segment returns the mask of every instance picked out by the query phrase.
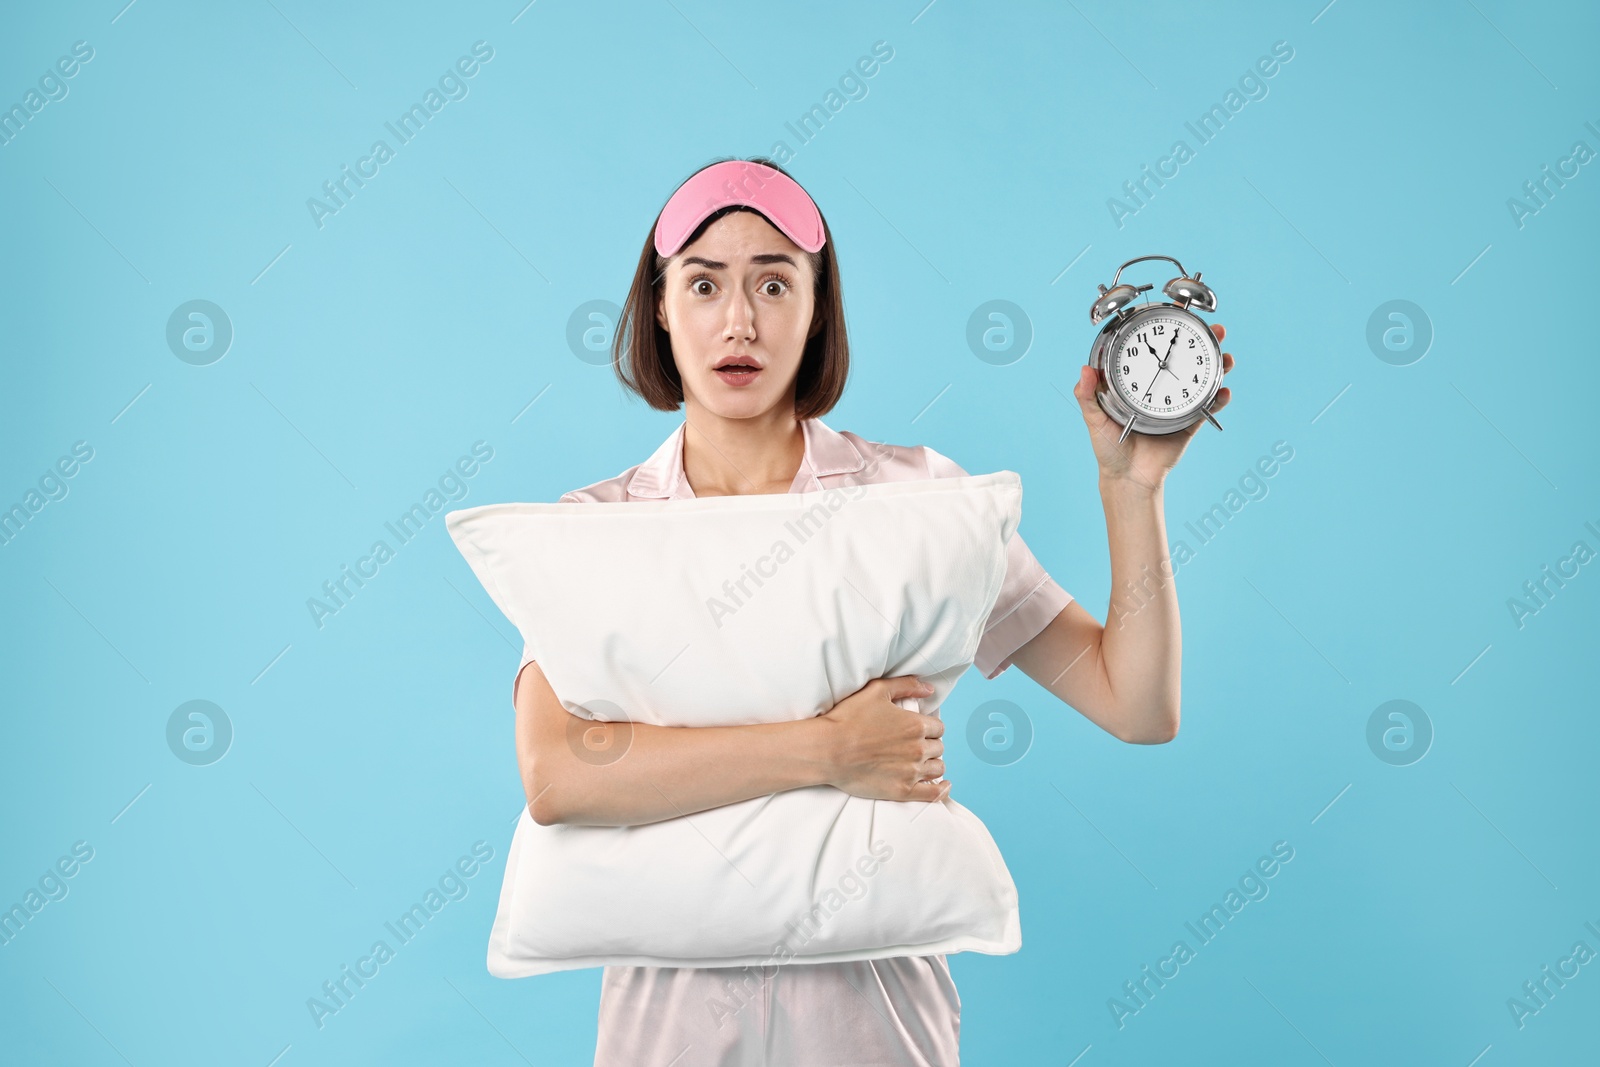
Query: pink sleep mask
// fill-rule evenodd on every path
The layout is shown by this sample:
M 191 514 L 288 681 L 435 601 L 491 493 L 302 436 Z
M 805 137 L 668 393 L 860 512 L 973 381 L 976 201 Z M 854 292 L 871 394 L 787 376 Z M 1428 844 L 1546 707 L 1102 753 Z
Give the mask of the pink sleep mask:
M 730 205 L 745 205 L 759 211 L 801 249 L 811 254 L 821 250 L 826 240 L 821 214 L 808 194 L 794 180 L 774 168 L 740 159 L 712 164 L 695 173 L 674 192 L 662 210 L 655 229 L 655 249 L 665 258 L 679 253 L 691 233 L 712 213 Z

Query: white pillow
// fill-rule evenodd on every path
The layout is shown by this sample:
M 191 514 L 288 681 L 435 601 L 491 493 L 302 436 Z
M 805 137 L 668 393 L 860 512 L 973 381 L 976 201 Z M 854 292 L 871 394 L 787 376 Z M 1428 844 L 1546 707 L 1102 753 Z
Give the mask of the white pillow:
M 814 491 L 632 502 L 491 504 L 447 513 L 446 527 L 486 591 L 514 625 L 567 711 L 592 719 L 697 726 L 793 721 L 822 713 L 876 677 L 916 674 L 936 688 L 925 704 L 937 709 L 971 661 L 1006 574 L 1006 545 L 1020 521 L 1021 483 L 1016 472 L 868 484 Z M 525 808 L 514 833 L 488 951 L 489 973 L 506 978 L 603 965 L 702 967 L 837 961 L 968 951 L 1007 955 L 1021 948 L 1016 888 L 984 823 L 959 803 L 877 801 L 815 785 L 638 826 L 538 825 Z

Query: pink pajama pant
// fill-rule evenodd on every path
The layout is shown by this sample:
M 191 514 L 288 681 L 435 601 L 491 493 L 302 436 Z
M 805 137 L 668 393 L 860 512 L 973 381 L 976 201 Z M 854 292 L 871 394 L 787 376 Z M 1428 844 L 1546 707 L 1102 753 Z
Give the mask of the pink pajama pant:
M 832 963 L 739 967 L 687 968 L 607 966 L 603 973 L 595 1067 L 958 1067 L 960 1001 L 944 954 Z

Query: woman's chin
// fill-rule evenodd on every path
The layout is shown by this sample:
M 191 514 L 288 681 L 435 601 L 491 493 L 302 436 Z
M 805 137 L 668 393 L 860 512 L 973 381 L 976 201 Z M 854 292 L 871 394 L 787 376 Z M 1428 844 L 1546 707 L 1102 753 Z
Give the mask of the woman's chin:
M 748 388 L 730 388 L 719 383 L 713 383 L 707 394 L 699 398 L 702 406 L 719 417 L 734 419 L 750 418 L 765 413 L 773 407 L 776 399 L 766 395 L 767 391 L 756 392 Z

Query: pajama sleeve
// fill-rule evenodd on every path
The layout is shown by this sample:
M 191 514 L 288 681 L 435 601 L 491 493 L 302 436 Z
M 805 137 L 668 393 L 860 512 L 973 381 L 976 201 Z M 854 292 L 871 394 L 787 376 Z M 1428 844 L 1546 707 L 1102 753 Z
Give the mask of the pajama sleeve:
M 987 621 L 978 647 L 974 665 L 985 679 L 993 679 L 1009 667 L 1016 651 L 1044 629 L 1074 598 L 1044 570 L 1018 532 L 1007 543 L 1007 570 L 999 595 Z M 966 471 L 947 457 L 924 445 L 923 449 L 930 477 L 958 477 L 967 475 Z

